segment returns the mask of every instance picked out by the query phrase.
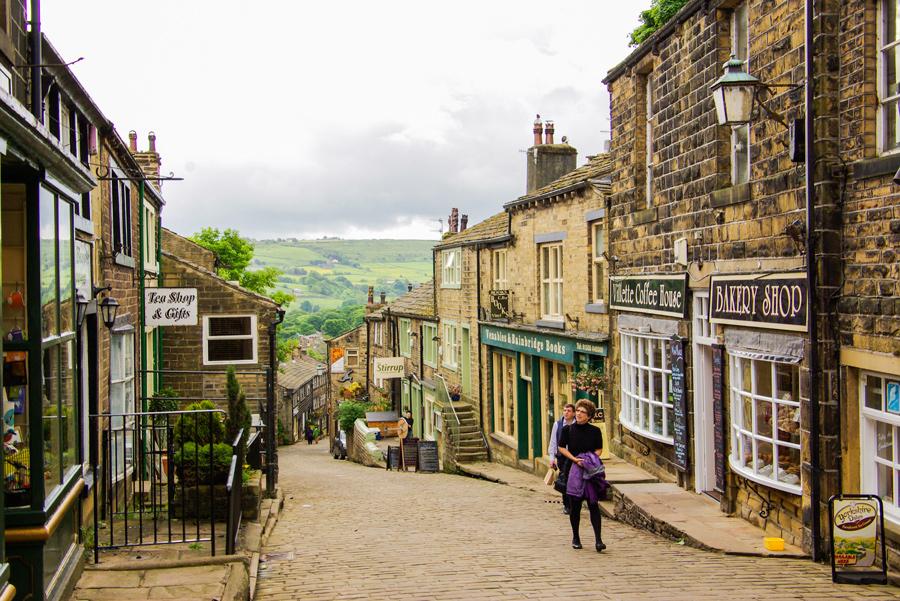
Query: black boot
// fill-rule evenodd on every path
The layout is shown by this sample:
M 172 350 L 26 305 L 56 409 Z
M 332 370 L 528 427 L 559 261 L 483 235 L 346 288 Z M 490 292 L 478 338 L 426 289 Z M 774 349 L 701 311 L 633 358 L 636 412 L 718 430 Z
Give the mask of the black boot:
M 606 545 L 601 541 L 597 541 L 595 544 L 596 551 L 599 553 L 606 549 Z
M 582 545 L 578 536 L 574 536 L 572 542 L 572 548 L 575 549 L 583 549 Z

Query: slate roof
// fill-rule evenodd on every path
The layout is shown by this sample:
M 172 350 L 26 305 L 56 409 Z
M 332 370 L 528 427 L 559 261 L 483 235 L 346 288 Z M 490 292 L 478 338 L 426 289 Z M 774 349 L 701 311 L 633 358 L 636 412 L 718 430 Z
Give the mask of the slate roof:
M 429 280 L 411 291 L 400 297 L 388 305 L 388 308 L 392 314 L 407 315 L 407 316 L 427 318 L 434 318 L 434 280 Z
M 303 356 L 294 360 L 281 363 L 277 375 L 277 381 L 278 385 L 284 388 L 292 390 L 302 386 L 316 375 L 318 366 L 323 364 L 309 357 Z
M 487 218 L 461 232 L 455 234 L 451 234 L 446 237 L 435 246 L 436 249 L 453 247 L 465 244 L 470 244 L 481 241 L 487 241 L 502 238 L 509 234 L 508 227 L 508 214 L 504 211 Z
M 588 157 L 588 162 L 547 185 L 505 204 L 503 208 L 513 208 L 537 199 L 548 198 L 558 194 L 584 187 L 590 183 L 598 185 L 601 191 L 606 194 L 610 193 L 611 182 L 608 177 L 612 171 L 612 162 L 609 152 Z

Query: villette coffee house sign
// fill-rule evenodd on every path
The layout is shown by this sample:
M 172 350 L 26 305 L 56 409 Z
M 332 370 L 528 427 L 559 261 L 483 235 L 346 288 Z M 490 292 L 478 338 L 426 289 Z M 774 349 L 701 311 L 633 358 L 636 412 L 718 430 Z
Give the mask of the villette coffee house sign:
M 804 273 L 775 273 L 757 276 L 747 275 L 736 275 L 712 276 L 710 284 L 710 323 L 753 326 L 795 331 L 807 331 L 808 291 Z

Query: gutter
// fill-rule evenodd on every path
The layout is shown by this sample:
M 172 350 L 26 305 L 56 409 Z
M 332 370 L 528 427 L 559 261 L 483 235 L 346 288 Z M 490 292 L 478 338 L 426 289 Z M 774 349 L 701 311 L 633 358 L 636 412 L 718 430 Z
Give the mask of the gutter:
M 535 196 L 531 196 L 521 197 L 514 201 L 509 202 L 503 205 L 504 209 L 511 209 L 534 202 L 549 199 L 559 195 L 585 188 L 589 185 L 589 181 L 585 180 Z

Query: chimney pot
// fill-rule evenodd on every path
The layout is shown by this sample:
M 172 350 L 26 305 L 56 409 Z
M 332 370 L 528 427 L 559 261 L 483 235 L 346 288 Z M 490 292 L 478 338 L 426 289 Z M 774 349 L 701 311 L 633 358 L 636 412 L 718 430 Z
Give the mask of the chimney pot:
M 408 292 L 411 292 L 413 289 L 413 284 L 411 283 L 409 283 L 407 284 Z
M 468 215 L 466 214 L 461 215 L 460 232 L 465 231 L 467 227 L 468 219 Z
M 386 293 L 385 291 L 381 291 L 380 294 L 380 302 L 382 305 L 386 303 Z
M 151 131 L 148 135 L 149 145 L 149 152 L 156 152 L 156 136 L 155 132 Z
M 550 145 L 554 144 L 554 123 L 551 121 L 546 121 L 545 132 L 546 144 Z
M 370 305 L 374 304 L 374 289 L 373 285 L 368 287 L 368 292 L 367 301 Z
M 129 148 L 132 153 L 137 152 L 137 134 L 135 130 L 131 130 L 128 135 L 129 139 Z
M 448 222 L 449 233 L 458 233 L 459 219 L 459 215 L 458 208 L 453 207 L 451 211 Z
M 537 114 L 534 123 L 533 127 L 534 141 L 534 146 L 538 146 L 542 144 L 543 125 L 539 114 Z

